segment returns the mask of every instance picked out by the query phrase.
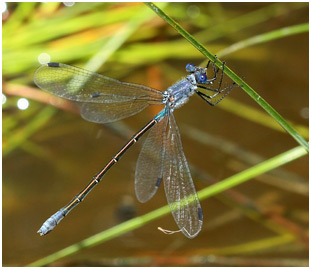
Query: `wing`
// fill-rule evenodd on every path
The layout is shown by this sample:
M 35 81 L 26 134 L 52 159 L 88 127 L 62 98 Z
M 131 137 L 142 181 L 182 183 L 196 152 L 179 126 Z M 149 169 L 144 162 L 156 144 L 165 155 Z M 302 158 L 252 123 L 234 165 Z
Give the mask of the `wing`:
M 145 202 L 152 198 L 156 192 L 162 180 L 162 171 L 164 156 L 164 142 L 168 119 L 169 118 L 165 117 L 151 129 L 149 134 L 144 143 L 137 162 L 135 176 L 135 190 L 137 198 L 140 202 Z
M 86 120 L 97 123 L 106 123 L 115 121 L 123 119 L 129 117 L 138 113 L 150 105 L 148 104 L 150 103 L 131 100 L 127 102 L 109 103 L 83 103 L 80 110 L 81 116 Z
M 163 97 L 161 92 L 146 86 L 132 83 L 121 82 L 115 79 L 79 68 L 64 64 L 58 63 L 49 63 L 38 68 L 34 75 L 34 80 L 37 86 L 46 91 L 54 95 L 67 99 L 83 103 L 81 111 L 82 117 L 93 122 L 102 123 L 114 121 L 136 114 L 151 104 L 162 104 Z M 119 112 L 123 109 L 123 112 Z
M 193 238 L 200 232 L 203 221 L 203 215 L 202 210 L 191 176 L 190 172 L 183 150 L 180 135 L 173 114 L 169 112 L 169 125 L 166 136 L 164 165 L 163 174 L 165 191 L 168 203 L 176 223 L 183 233 L 183 234 L 189 238 Z

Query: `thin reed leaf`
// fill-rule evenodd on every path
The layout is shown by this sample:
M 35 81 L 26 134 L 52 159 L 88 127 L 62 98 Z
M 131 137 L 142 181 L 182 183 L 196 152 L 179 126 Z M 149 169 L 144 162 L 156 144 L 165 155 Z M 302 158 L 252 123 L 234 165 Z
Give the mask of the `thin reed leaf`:
M 158 202 L 159 196 L 146 205 L 139 206 L 134 193 L 128 190 L 133 188 L 133 177 L 129 176 L 139 151 L 139 144 L 106 176 L 100 188 L 109 191 L 102 195 L 94 195 L 54 233 L 42 238 L 35 233 L 48 212 L 67 200 L 76 189 L 85 184 L 122 141 L 126 141 L 157 112 L 156 106 L 150 106 L 145 112 L 127 120 L 103 125 L 89 123 L 80 119 L 77 104 L 50 96 L 34 87 L 33 77 L 41 52 L 50 55 L 51 61 L 67 63 L 93 70 L 119 80 L 143 84 L 163 91 L 186 74 L 181 65 L 211 60 L 215 53 L 223 60 L 220 50 L 238 41 L 260 34 L 273 25 L 278 28 L 288 26 L 288 21 L 296 25 L 308 20 L 308 3 L 251 3 L 247 5 L 226 3 L 156 3 L 164 11 L 194 34 L 192 47 L 188 42 L 189 34 L 184 30 L 186 38 L 142 3 L 97 3 L 77 3 L 69 8 L 63 3 L 7 3 L 8 11 L 3 16 L 3 93 L 7 100 L 3 107 L 3 177 L 4 199 L 3 240 L 6 250 L 3 260 L 4 266 L 29 263 L 40 258 L 30 265 L 46 265 L 64 257 L 57 265 L 63 266 L 101 264 L 107 259 L 111 262 L 122 262 L 133 254 L 127 247 L 112 243 L 100 244 L 113 239 L 140 240 L 141 246 L 147 254 L 150 247 L 154 248 L 154 264 L 158 265 L 170 263 L 162 254 L 182 235 L 166 236 L 156 230 L 158 221 L 164 226 L 169 225 L 162 216 L 172 221 L 168 205 L 137 218 L 138 207 L 144 208 Z M 214 110 L 195 97 L 176 115 L 192 176 L 198 188 L 209 187 L 199 192 L 201 200 L 218 195 L 202 203 L 205 219 L 202 233 L 193 240 L 184 239 L 184 264 L 191 260 L 196 266 L 204 263 L 205 253 L 225 255 L 217 260 L 222 262 L 226 255 L 250 252 L 255 255 L 274 251 L 277 257 L 279 247 L 291 247 L 287 261 L 294 266 L 298 264 L 297 253 L 307 261 L 308 257 L 307 235 L 308 211 L 306 204 L 308 195 L 307 157 L 270 172 L 269 162 L 248 174 L 246 169 L 262 162 L 269 156 L 273 156 L 286 150 L 287 135 L 279 132 L 285 130 L 268 114 L 256 106 L 235 101 L 230 96 Z M 241 70 L 253 87 L 252 78 L 260 85 L 269 85 L 269 90 L 261 94 L 270 102 L 275 101 L 282 114 L 286 112 L 286 120 L 306 141 L 308 136 L 306 91 L 307 81 L 307 39 L 305 34 L 279 41 L 279 46 L 252 46 L 282 37 L 278 36 L 244 43 L 243 52 L 232 54 L 232 62 L 246 62 L 251 73 Z M 15 104 L 20 96 L 32 100 L 28 109 L 20 111 Z M 224 262 L 230 266 L 244 263 L 245 259 L 237 256 Z M 259 238 L 254 229 L 266 230 L 272 236 Z M 202 57 L 205 48 L 193 49 L 199 44 L 208 44 L 209 56 Z M 296 86 L 300 91 L 289 104 L 288 100 Z M 241 117 L 228 121 L 228 112 Z M 95 236 L 93 231 L 103 231 L 102 224 L 110 228 Z M 254 181 L 235 187 L 258 174 Z M 263 256 L 255 260 L 263 263 L 270 259 Z M 139 238 L 148 233 L 149 240 L 142 242 Z M 201 244 L 205 244 L 204 256 L 199 253 Z M 96 250 L 90 258 L 87 253 L 96 245 Z M 280 257 L 274 259 L 277 266 L 283 265 Z M 225 176 L 244 171 L 221 182 Z M 252 137 L 244 131 L 254 127 Z M 92 211 L 96 218 L 84 218 Z M 281 158 L 271 166 L 276 166 L 285 160 Z M 237 88 L 234 96 L 244 93 Z M 300 146 L 302 156 L 307 152 Z M 216 249 L 215 242 L 223 242 Z M 282 237 L 273 237 L 282 231 Z M 196 150 L 197 146 L 203 149 L 200 153 Z M 288 152 L 289 156 L 295 156 L 295 152 Z M 173 256 L 174 266 L 179 264 Z M 66 112 L 55 110 L 51 105 Z M 125 212 L 129 207 L 130 215 Z
M 226 65 L 224 71 L 224 73 L 243 89 L 254 101 L 258 104 L 273 118 L 309 153 L 309 146 L 307 142 L 303 138 L 281 115 L 270 105 L 257 93 L 241 78 L 237 75 Z M 153 3 L 145 3 L 149 7 L 164 20 L 174 28 L 178 32 L 185 38 L 198 50 L 207 58 L 212 61 L 216 61 L 217 67 L 222 68 L 222 62 L 218 59 L 210 52 L 198 41 L 189 33 L 182 27 Z
M 103 65 L 110 56 L 121 47 L 130 36 L 144 23 L 152 17 L 152 14 L 149 14 L 149 12 L 144 12 L 144 6 L 141 6 L 137 12 L 138 16 L 134 16 L 109 39 L 104 45 L 88 62 L 85 66 L 85 70 L 86 69 L 93 71 L 97 71 L 101 65 Z M 165 2 L 161 6 L 165 7 Z
M 281 132 L 285 132 L 285 129 L 280 126 L 275 120 L 268 115 L 263 112 L 263 111 L 256 109 L 253 107 L 233 99 L 229 97 L 226 98 L 226 103 L 219 103 L 218 106 L 225 110 L 230 112 L 243 118 L 262 125 L 267 127 Z M 294 123 L 290 123 L 305 139 L 308 139 L 309 135 L 309 131 L 308 127 L 301 125 L 299 125 Z
M 285 5 L 280 6 L 280 3 L 275 3 L 268 5 L 263 6 L 263 7 L 249 12 L 245 14 L 244 13 L 239 16 L 228 21 L 224 20 L 216 25 L 212 24 L 209 28 L 205 21 L 208 21 L 208 18 L 205 19 L 204 24 L 206 29 L 199 33 L 195 34 L 195 38 L 205 43 L 213 41 L 217 39 L 225 37 L 234 33 L 238 33 L 246 30 L 251 27 L 275 18 L 284 16 L 289 13 L 292 14 L 294 11 L 304 7 L 306 7 L 306 3 L 296 2 L 291 3 L 287 3 L 290 5 L 283 6 Z
M 303 24 L 295 25 L 279 29 L 266 33 L 251 37 L 251 38 L 244 40 L 241 41 L 231 45 L 222 50 L 220 50 L 217 54 L 220 58 L 234 52 L 253 45 L 262 43 L 277 39 L 278 39 L 292 35 L 303 33 L 309 31 L 309 26 L 308 22 Z
M 228 255 L 241 254 L 245 255 L 247 253 L 251 253 L 260 250 L 265 250 L 284 245 L 289 243 L 295 240 L 295 236 L 292 234 L 281 234 L 283 235 L 279 235 L 258 240 L 237 245 L 224 247 L 222 248 L 214 249 L 216 250 L 212 254 L 219 255 Z
M 2 152 L 3 157 L 19 146 L 27 139 L 32 135 L 37 132 L 37 130 L 41 128 L 43 124 L 47 122 L 47 120 L 51 118 L 57 111 L 55 108 L 51 107 L 47 107 L 44 109 L 33 118 L 32 121 L 27 124 L 28 125 L 17 130 L 15 130 L 14 134 L 11 135 L 9 141 L 8 139 L 6 143 L 3 144 Z
M 139 228 L 152 221 L 170 213 L 170 207 L 167 205 L 144 215 L 122 223 L 88 238 L 76 244 L 70 246 L 54 253 L 46 257 L 27 265 L 28 266 L 45 266 L 59 259 L 75 254 L 83 249 L 92 247 L 110 240 L 125 233 Z M 243 183 L 259 175 L 306 155 L 306 152 L 303 147 L 299 146 L 288 151 L 278 155 L 261 163 L 221 181 L 198 192 L 199 200 L 203 200 Z

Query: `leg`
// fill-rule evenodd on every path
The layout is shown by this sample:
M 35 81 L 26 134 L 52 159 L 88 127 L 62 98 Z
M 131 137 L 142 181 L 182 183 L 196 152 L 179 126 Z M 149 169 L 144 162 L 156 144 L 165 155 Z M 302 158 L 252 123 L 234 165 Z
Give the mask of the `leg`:
M 233 87 L 237 87 L 240 86 L 235 83 L 232 83 L 232 84 L 228 86 L 216 93 L 212 95 L 208 95 L 201 92 L 197 91 L 196 92 L 201 98 L 209 104 L 213 106 L 214 106 L 217 104 L 225 97 L 229 94 Z
M 215 64 L 216 60 L 217 62 L 217 55 L 215 55 L 215 59 L 213 63 L 212 64 L 213 71 L 214 73 L 214 77 L 210 79 L 208 79 L 206 83 L 208 84 L 212 84 L 214 80 L 215 81 L 217 78 L 217 74 L 219 70 L 219 67 L 216 71 Z M 209 60 L 206 67 L 206 71 L 207 69 L 208 71 L 209 65 L 211 62 L 211 60 Z
M 220 90 L 223 78 L 224 69 L 225 65 L 225 62 L 223 62 L 221 76 L 217 89 L 213 89 L 206 87 L 202 84 L 203 85 L 198 85 L 198 87 L 212 91 L 217 92 Z M 207 80 L 206 84 L 213 84 L 213 82 L 217 79 L 217 75 L 220 69 L 221 68 L 217 68 L 217 71 L 216 69 L 215 62 L 212 63 L 212 64 L 214 75 L 214 77 L 210 79 Z M 207 70 L 211 61 L 209 61 L 206 68 Z M 217 61 L 217 57 L 216 55 L 216 59 Z
M 203 89 L 211 91 L 216 92 L 215 94 L 211 95 L 205 94 L 201 92 L 201 94 L 205 96 L 210 99 L 211 99 L 217 96 L 217 95 L 222 93 L 226 91 L 231 87 L 231 88 L 239 86 L 238 84 L 237 86 L 235 82 L 230 85 L 220 90 L 218 89 L 214 89 L 206 87 L 202 87 L 198 85 L 198 88 L 203 88 Z
M 218 58 L 216 54 L 215 57 L 215 59 L 213 63 L 215 65 L 216 62 Z M 206 68 L 207 70 L 211 61 L 210 59 L 207 64 Z

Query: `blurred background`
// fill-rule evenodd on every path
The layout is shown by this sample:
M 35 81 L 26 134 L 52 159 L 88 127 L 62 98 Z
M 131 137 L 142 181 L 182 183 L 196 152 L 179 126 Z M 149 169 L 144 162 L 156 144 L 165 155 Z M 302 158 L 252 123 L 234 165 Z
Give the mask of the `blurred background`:
M 3 266 L 23 266 L 129 219 L 156 209 L 167 204 L 163 188 L 146 204 L 140 204 L 135 197 L 134 184 L 135 166 L 144 138 L 126 153 L 120 162 L 107 173 L 99 186 L 48 235 L 42 238 L 36 233 L 43 221 L 73 198 L 137 130 L 146 124 L 161 108 L 151 107 L 137 115 L 113 124 L 101 125 L 83 121 L 75 104 L 54 97 L 38 89 L 33 82 L 33 75 L 40 62 L 50 61 L 66 63 L 102 73 L 120 80 L 144 84 L 163 91 L 186 74 L 185 65 L 190 62 L 199 65 L 206 64 L 204 57 L 171 27 L 142 3 L 12 3 L 2 4 L 2 183 Z M 306 156 L 201 202 L 204 214 L 204 223 L 201 233 L 191 241 L 181 234 L 166 235 L 157 230 L 158 226 L 171 230 L 178 230 L 171 214 L 102 244 L 54 262 L 54 266 L 141 266 L 308 266 L 308 158 Z M 227 63 L 228 67 L 240 76 L 287 120 L 308 140 L 308 73 L 308 32 L 250 46 L 228 53 L 225 49 L 235 43 L 273 30 L 308 22 L 308 3 L 157 3 L 164 11 L 178 22 L 209 50 Z M 174 113 L 181 133 L 185 155 L 190 165 L 193 178 L 197 191 L 297 146 L 296 141 L 286 133 L 240 88 L 234 88 L 230 95 L 215 107 L 211 107 L 196 95 L 183 107 Z

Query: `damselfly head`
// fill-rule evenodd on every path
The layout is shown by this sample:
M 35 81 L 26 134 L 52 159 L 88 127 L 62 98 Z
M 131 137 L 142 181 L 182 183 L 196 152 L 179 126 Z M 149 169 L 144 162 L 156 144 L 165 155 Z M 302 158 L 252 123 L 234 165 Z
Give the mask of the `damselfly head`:
M 187 72 L 195 75 L 196 82 L 199 84 L 205 84 L 207 81 L 206 68 L 198 67 L 191 63 L 190 63 L 186 65 L 186 70 Z
M 207 81 L 206 68 L 198 67 L 191 63 L 190 63 L 186 65 L 186 70 L 187 72 L 195 75 L 196 82 L 199 84 L 205 84 Z

